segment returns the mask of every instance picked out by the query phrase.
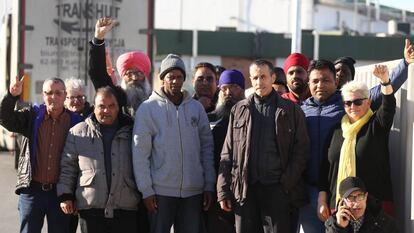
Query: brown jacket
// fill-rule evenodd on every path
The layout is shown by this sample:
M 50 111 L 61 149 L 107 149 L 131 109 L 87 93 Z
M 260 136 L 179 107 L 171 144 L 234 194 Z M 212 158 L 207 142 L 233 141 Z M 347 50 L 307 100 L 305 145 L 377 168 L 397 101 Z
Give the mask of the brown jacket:
M 275 116 L 276 126 L 277 144 L 283 170 L 280 182 L 291 199 L 291 204 L 295 206 L 299 207 L 307 203 L 307 199 L 304 185 L 302 177 L 306 164 L 309 153 L 310 144 L 306 128 L 304 114 L 298 105 L 288 100 L 282 99 L 278 94 L 277 99 L 277 107 Z M 242 206 L 246 197 L 248 185 L 248 164 L 250 152 L 252 115 L 251 114 L 253 106 L 253 94 L 249 98 L 241 101 L 234 106 L 231 112 L 229 126 L 221 155 L 217 187 L 218 202 L 225 199 L 233 200 Z

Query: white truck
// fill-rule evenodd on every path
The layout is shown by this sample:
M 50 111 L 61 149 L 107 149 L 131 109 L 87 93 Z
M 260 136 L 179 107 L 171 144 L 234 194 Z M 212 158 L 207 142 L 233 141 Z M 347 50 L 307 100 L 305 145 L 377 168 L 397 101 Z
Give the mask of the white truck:
M 149 39 L 148 31 L 150 21 L 148 15 L 152 15 L 150 6 L 153 6 L 153 0 L 4 0 L 11 9 L 1 16 L 0 35 L 0 92 L 4 93 L 7 89 L 11 77 L 25 75 L 24 86 L 22 97 L 22 101 L 29 103 L 42 103 L 42 84 L 45 79 L 53 77 L 64 79 L 74 77 L 85 80 L 87 87 L 87 95 L 90 99 L 94 93 L 87 75 L 88 67 L 88 42 L 93 36 L 95 23 L 98 18 L 105 17 L 117 18 L 119 25 L 109 34 L 106 43 L 109 56 L 112 64 L 116 64 L 116 58 L 122 53 L 132 50 L 140 50 L 146 52 Z M 0 134 L 0 146 L 4 146 L 4 138 Z

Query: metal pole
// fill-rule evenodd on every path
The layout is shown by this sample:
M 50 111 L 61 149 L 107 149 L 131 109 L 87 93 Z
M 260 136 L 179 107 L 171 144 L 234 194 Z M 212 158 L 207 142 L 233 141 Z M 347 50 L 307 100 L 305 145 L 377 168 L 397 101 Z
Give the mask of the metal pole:
M 300 53 L 301 51 L 301 4 L 301 0 L 293 0 L 293 5 L 292 10 L 293 8 L 292 19 L 292 23 L 293 21 L 292 28 L 292 36 L 291 49 L 291 53 L 295 53 L 296 52 Z
M 314 60 L 318 60 L 319 58 L 319 47 L 320 43 L 319 42 L 320 36 L 317 30 L 315 30 L 313 31 L 314 39 L 314 47 L 313 51 L 314 55 L 313 58 Z
M 191 66 L 191 70 L 195 65 L 195 60 L 198 55 L 198 32 L 195 28 L 193 31 L 193 38 L 192 49 Z
M 353 31 L 356 32 L 357 30 L 357 21 L 358 11 L 357 0 L 354 0 L 354 7 L 353 22 Z
M 154 7 L 155 1 L 153 0 L 148 0 L 148 19 L 147 42 L 147 54 L 150 59 L 151 63 L 151 66 L 152 74 L 154 73 L 153 70 L 154 65 L 153 67 L 154 62 L 153 55 L 154 26 Z M 151 84 L 153 84 L 153 78 L 151 74 L 149 78 Z

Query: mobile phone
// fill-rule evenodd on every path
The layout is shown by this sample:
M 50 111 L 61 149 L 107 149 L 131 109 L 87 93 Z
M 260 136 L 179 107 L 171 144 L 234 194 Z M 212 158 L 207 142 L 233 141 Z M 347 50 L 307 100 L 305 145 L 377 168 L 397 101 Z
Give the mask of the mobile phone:
M 349 212 L 349 214 L 348 214 L 352 219 L 353 220 L 355 221 L 356 219 L 353 215 L 349 207 L 346 206 L 345 201 L 344 199 L 341 199 L 340 204 L 340 206 L 344 206 Z M 345 221 L 347 220 L 344 216 L 343 219 Z

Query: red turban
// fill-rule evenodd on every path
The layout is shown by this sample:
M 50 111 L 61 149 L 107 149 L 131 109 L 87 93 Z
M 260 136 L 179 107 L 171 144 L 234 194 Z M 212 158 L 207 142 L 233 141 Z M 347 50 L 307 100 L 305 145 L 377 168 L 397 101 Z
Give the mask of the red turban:
M 149 75 L 151 70 L 151 63 L 149 57 L 145 54 L 141 52 L 137 51 L 134 51 L 132 52 L 125 53 L 119 56 L 116 64 L 118 72 L 121 76 L 121 77 L 124 76 L 127 70 L 133 68 L 137 69 L 142 72 L 143 72 L 147 79 Z
M 291 53 L 286 59 L 284 65 L 284 71 L 286 75 L 287 73 L 289 68 L 293 66 L 300 66 L 304 69 L 307 70 L 309 65 L 309 60 L 303 55 L 299 53 Z

